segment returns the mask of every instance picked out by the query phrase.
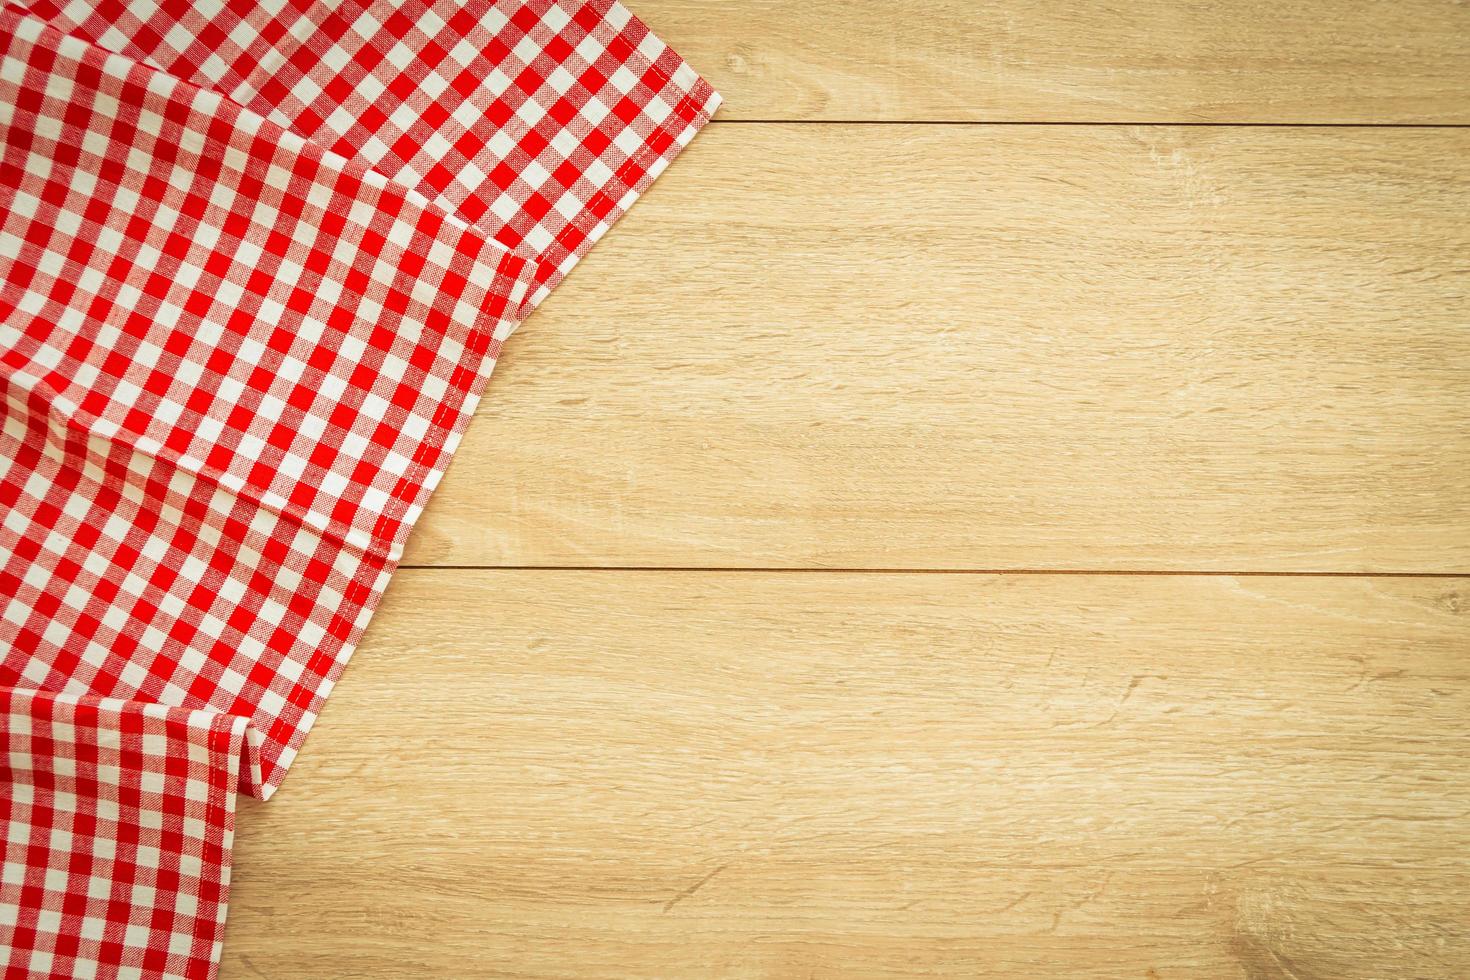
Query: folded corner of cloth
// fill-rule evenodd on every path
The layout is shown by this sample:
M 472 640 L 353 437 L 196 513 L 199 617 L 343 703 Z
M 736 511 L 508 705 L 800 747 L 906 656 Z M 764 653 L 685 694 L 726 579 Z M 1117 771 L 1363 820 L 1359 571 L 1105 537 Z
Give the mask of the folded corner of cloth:
M 0 964 L 6 977 L 118 976 L 211 977 L 217 968 L 227 899 L 236 792 L 267 799 L 279 784 L 355 646 L 470 418 L 504 340 L 708 120 L 720 102 L 714 90 L 622 6 L 610 0 L 231 5 L 205 14 L 193 3 L 0 1 L 0 848 Z
M 7 909 L 0 930 L 9 957 L 7 976 L 211 976 L 219 959 L 226 909 L 237 782 L 248 718 L 126 699 L 74 698 L 12 688 L 0 690 L 0 818 L 7 830 L 6 878 L 0 897 Z

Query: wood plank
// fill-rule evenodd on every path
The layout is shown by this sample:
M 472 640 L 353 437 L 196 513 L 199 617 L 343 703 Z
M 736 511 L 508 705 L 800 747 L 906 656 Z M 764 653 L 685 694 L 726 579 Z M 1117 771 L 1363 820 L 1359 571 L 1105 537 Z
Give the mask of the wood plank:
M 1470 6 L 1453 0 L 1401 0 L 1391 3 L 1342 3 L 1335 0 L 1200 2 L 1141 0 L 1127 4 L 1070 4 L 1036 0 L 978 3 L 971 0 L 840 0 L 705 2 L 701 0 L 640 0 L 635 10 L 711 80 L 726 98 L 722 119 L 1349 123 L 1470 122 Z
M 242 812 L 223 977 L 704 977 L 1063 976 L 1460 977 L 1470 973 L 1470 662 L 1470 582 L 1463 580 L 1255 577 L 405 570 L 279 796 Z
M 768 566 L 1466 572 L 1470 558 L 1470 130 L 807 126 L 719 126 L 706 133 L 513 339 L 486 401 L 406 557 L 410 564 Z

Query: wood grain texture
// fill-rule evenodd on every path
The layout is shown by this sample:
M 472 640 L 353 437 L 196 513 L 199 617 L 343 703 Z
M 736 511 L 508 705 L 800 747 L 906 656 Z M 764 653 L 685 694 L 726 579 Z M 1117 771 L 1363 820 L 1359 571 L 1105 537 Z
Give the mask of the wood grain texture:
M 482 409 L 408 551 L 409 564 L 993 568 L 1467 572 L 1470 558 L 1470 130 L 835 126 L 713 126 L 513 340 Z
M 1470 593 L 1464 580 L 1105 576 L 487 571 L 405 570 L 280 795 L 241 814 L 223 977 L 793 977 L 1002 976 L 1135 977 L 1462 977 L 1470 973 L 1470 659 Z
M 726 98 L 722 118 L 780 120 L 896 120 L 1297 123 L 1470 122 L 1470 7 L 1459 0 L 1404 0 L 1346 3 L 1337 0 L 1197 2 L 1193 0 L 1140 0 L 1125 4 L 1058 3 L 1053 0 L 857 0 L 741 0 L 641 0 L 636 12 L 709 78 Z

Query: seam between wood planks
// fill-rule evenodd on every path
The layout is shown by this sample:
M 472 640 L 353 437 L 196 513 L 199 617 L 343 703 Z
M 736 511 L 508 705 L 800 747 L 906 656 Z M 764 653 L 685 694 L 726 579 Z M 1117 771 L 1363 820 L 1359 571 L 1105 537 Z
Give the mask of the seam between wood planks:
M 980 120 L 940 120 L 926 119 L 892 120 L 849 119 L 835 120 L 767 119 L 715 119 L 711 120 L 708 125 L 796 125 L 829 126 L 857 125 L 864 126 L 982 126 L 1005 127 L 1182 127 L 1205 128 L 1308 128 L 1331 129 L 1357 128 L 1372 129 L 1470 129 L 1470 123 L 1275 122 L 1158 121 Z
M 399 569 L 460 571 L 475 570 L 538 571 L 598 571 L 678 573 L 693 572 L 718 573 L 895 574 L 1078 576 L 1261 577 L 1452 579 L 1470 579 L 1470 572 L 1243 571 L 1171 570 L 994 568 L 990 569 L 960 568 L 779 566 L 666 566 L 588 565 L 402 564 Z

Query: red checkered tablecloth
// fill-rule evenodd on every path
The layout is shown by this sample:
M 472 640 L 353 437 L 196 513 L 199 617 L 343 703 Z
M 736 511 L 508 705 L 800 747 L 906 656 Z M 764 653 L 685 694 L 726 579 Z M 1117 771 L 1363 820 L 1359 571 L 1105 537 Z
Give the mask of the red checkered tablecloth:
M 719 96 L 616 2 L 176 2 L 169 0 L 34 1 L 0 6 L 0 847 L 0 963 L 4 977 L 212 977 L 225 920 L 235 793 L 268 798 L 280 782 L 357 642 L 480 396 L 503 340 L 710 118 Z

